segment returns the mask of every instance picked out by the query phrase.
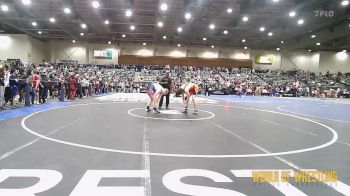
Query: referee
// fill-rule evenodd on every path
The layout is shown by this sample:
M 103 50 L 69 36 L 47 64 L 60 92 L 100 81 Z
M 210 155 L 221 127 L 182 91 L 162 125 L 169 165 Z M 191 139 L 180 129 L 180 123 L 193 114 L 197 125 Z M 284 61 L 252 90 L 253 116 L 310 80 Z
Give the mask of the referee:
M 170 92 L 172 88 L 172 80 L 169 75 L 169 71 L 167 71 L 165 75 L 160 81 L 160 85 L 164 88 L 169 89 L 169 93 L 165 95 L 162 96 L 159 102 L 159 109 L 161 109 L 163 104 L 163 100 L 165 96 L 166 98 L 166 109 L 170 108 L 169 107 L 170 97 Z

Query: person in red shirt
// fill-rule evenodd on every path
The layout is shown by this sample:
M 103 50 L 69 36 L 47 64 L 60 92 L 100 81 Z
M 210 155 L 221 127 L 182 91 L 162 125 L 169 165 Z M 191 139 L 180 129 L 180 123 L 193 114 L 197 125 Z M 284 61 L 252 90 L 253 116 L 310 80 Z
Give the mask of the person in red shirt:
M 77 91 L 76 86 L 76 79 L 74 75 L 75 74 L 73 74 L 70 79 L 70 87 L 69 85 L 70 89 L 70 99 L 73 100 L 75 99 L 76 95 L 76 89 Z
M 40 79 L 39 72 L 37 71 L 35 71 L 33 75 L 33 88 L 35 100 L 34 104 L 39 104 L 39 93 Z

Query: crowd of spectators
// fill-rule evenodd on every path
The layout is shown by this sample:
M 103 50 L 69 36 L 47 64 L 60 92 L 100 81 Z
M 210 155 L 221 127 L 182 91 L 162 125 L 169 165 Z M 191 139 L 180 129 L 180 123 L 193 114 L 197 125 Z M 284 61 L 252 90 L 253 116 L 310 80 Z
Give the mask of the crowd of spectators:
M 349 97 L 350 73 L 344 74 L 340 73 L 336 74 L 318 74 L 302 71 L 264 70 L 245 69 L 216 67 L 217 68 L 182 66 L 146 66 L 124 65 L 115 65 L 111 67 L 92 65 L 66 64 L 56 64 L 44 63 L 40 65 L 25 65 L 21 64 L 9 65 L 3 65 L 0 71 L 0 105 L 3 109 L 7 105 L 11 104 L 11 107 L 15 108 L 18 102 L 24 102 L 27 93 L 30 98 L 30 104 L 44 104 L 48 99 L 64 101 L 66 99 L 73 100 L 77 98 L 83 99 L 90 96 L 113 92 L 136 93 L 141 93 L 146 91 L 149 83 L 159 80 L 166 73 L 172 79 L 175 90 L 182 84 L 189 80 L 199 85 L 204 95 L 219 94 L 231 94 L 240 96 L 245 95 L 258 96 L 262 95 L 267 96 L 286 96 L 297 97 L 301 96 L 328 97 L 334 98 Z
M 267 84 L 269 89 L 270 89 L 269 94 L 273 96 L 280 96 L 303 97 L 336 98 L 346 97 L 349 98 L 350 92 L 349 93 L 350 81 L 350 73 L 342 74 L 344 73 L 339 72 L 336 74 L 330 74 L 328 71 L 326 74 L 318 73 L 318 74 L 310 72 L 299 70 L 292 71 L 274 70 L 257 70 L 255 74 L 264 80 Z

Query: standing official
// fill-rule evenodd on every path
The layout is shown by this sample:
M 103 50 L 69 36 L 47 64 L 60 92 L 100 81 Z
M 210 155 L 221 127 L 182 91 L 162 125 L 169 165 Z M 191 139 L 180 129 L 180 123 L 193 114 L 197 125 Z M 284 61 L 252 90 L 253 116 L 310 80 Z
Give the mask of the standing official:
M 172 80 L 170 76 L 170 71 L 167 71 L 165 75 L 160 81 L 160 85 L 164 88 L 169 89 L 169 91 L 166 95 L 162 95 L 162 96 L 159 102 L 159 109 L 161 109 L 163 104 L 163 100 L 165 96 L 166 98 L 166 109 L 170 108 L 169 107 L 170 99 L 170 92 L 172 88 Z

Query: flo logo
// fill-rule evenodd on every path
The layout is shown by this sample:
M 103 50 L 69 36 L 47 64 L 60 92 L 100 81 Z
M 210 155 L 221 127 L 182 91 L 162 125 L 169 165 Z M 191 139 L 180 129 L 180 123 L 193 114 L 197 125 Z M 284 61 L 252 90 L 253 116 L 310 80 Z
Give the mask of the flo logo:
M 315 18 L 316 17 L 321 17 L 319 18 L 323 17 L 328 18 L 332 18 L 334 16 L 335 12 L 331 10 L 330 11 L 318 10 L 316 11 L 314 11 Z

